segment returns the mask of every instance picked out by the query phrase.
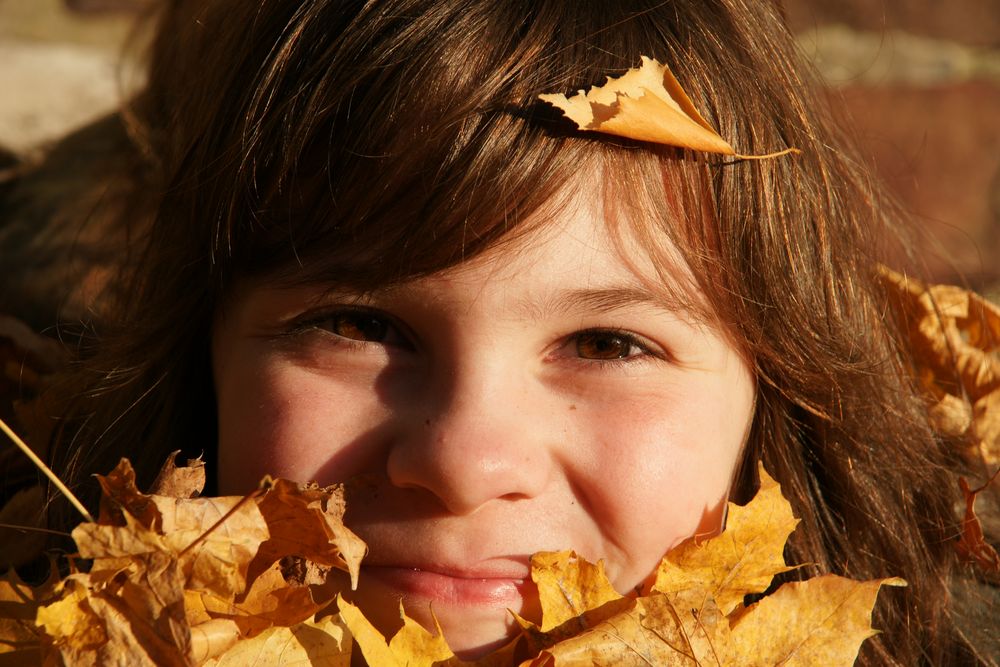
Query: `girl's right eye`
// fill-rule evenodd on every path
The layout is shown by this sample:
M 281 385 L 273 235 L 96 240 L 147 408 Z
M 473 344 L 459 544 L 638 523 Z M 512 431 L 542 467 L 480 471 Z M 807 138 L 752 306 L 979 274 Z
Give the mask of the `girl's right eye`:
M 309 317 L 295 326 L 295 332 L 303 332 L 313 330 L 324 331 L 344 339 L 361 343 L 373 343 L 398 347 L 409 347 L 409 343 L 391 317 L 377 311 L 365 309 L 344 309 L 324 313 L 313 317 Z

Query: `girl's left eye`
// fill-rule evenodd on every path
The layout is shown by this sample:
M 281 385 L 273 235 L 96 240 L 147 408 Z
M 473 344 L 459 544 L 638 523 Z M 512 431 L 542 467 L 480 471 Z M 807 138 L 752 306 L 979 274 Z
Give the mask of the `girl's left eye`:
M 611 330 L 590 330 L 577 333 L 568 341 L 575 349 L 576 356 L 582 359 L 598 361 L 621 361 L 636 357 L 653 354 L 648 347 L 635 336 L 626 332 Z

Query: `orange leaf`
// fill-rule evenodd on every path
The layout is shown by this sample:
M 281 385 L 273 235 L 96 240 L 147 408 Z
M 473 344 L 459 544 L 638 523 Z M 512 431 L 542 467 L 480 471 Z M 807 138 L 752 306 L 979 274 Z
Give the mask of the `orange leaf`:
M 540 99 L 558 108 L 581 129 L 595 131 L 645 141 L 732 155 L 734 151 L 701 116 L 667 67 L 643 55 L 641 67 L 628 70 L 624 75 L 616 78 L 609 77 L 604 85 L 591 87 L 588 92 L 580 91 L 569 99 L 563 94 L 542 94 Z
M 930 414 L 934 428 L 950 436 L 970 435 L 976 450 L 972 454 L 992 467 L 1000 464 L 1000 332 L 1000 309 L 974 293 L 958 287 L 942 285 L 929 286 L 881 266 L 879 272 L 894 307 L 909 325 L 909 342 L 917 365 L 914 372 L 931 400 Z

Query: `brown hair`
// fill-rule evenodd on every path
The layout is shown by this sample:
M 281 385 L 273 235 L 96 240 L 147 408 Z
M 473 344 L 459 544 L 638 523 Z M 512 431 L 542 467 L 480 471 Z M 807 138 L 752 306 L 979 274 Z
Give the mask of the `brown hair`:
M 924 405 L 907 373 L 907 351 L 873 274 L 897 234 L 887 209 L 823 112 L 777 9 L 764 0 L 565 2 L 550 0 L 260 0 L 175 1 L 166 7 L 151 59 L 149 87 L 132 109 L 163 178 L 141 260 L 126 278 L 135 284 L 95 356 L 80 370 L 88 384 L 62 434 L 62 458 L 77 471 L 105 470 L 127 453 L 146 480 L 170 449 L 214 450 L 214 403 L 209 358 L 211 325 L 236 279 L 265 273 L 293 281 L 322 279 L 363 289 L 440 271 L 525 232 L 524 220 L 581 169 L 601 168 L 616 193 L 647 192 L 633 230 L 652 247 L 666 237 L 680 248 L 721 325 L 743 347 L 758 377 L 757 411 L 736 495 L 748 496 L 758 457 L 779 481 L 802 521 L 787 549 L 790 562 L 810 564 L 790 577 L 835 571 L 858 579 L 902 575 L 911 587 L 882 593 L 873 624 L 885 632 L 864 643 L 860 664 L 951 664 L 971 660 L 951 622 L 947 592 L 955 527 L 946 452 L 928 426 Z M 743 154 L 797 146 L 802 155 L 763 161 L 741 161 L 577 132 L 536 99 L 540 92 L 573 92 L 637 65 L 642 54 L 668 64 L 705 117 Z M 687 212 L 677 229 L 676 210 Z

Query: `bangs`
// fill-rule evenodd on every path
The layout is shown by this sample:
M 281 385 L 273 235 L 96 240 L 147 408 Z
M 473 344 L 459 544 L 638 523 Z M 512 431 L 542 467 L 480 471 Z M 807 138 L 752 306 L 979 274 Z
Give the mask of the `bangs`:
M 290 282 L 321 281 L 365 290 L 433 273 L 467 260 L 500 243 L 512 242 L 544 222 L 545 215 L 534 215 L 583 175 L 604 173 L 618 200 L 635 196 L 620 191 L 636 176 L 635 156 L 644 155 L 640 176 L 660 189 L 640 198 L 645 204 L 663 199 L 663 168 L 686 153 L 669 147 L 653 148 L 597 135 L 582 135 L 555 110 L 537 100 L 539 93 L 585 88 L 636 64 L 640 54 L 667 59 L 668 54 L 649 53 L 651 40 L 635 8 L 606 8 L 582 21 L 578 6 L 569 11 L 560 3 L 530 3 L 502 18 L 489 2 L 435 3 L 399 2 L 401 11 L 347 15 L 341 3 L 318 3 L 292 20 L 275 42 L 281 45 L 283 59 L 303 61 L 302 49 L 318 52 L 324 69 L 291 71 L 272 62 L 244 116 L 241 201 L 224 220 L 216 237 L 225 241 L 217 250 L 234 275 L 271 275 Z M 604 37 L 594 25 L 614 25 L 616 11 L 631 27 Z M 668 213 L 659 205 L 640 211 L 643 219 Z M 271 106 L 273 99 L 292 100 L 278 115 Z M 662 217 L 654 227 L 670 229 Z

